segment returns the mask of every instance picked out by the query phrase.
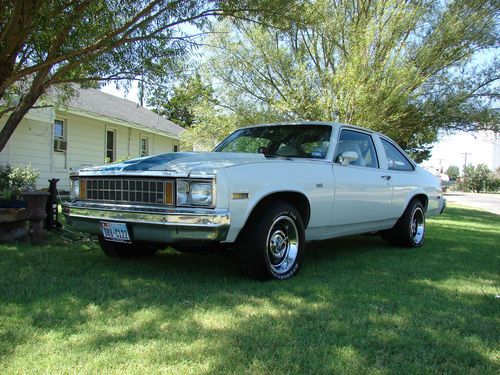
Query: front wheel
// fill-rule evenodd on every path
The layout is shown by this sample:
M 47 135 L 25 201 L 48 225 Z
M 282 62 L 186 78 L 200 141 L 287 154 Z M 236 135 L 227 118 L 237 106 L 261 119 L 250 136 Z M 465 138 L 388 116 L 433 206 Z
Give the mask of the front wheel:
M 254 278 L 261 279 L 288 279 L 297 274 L 301 266 L 305 245 L 304 225 L 299 212 L 293 205 L 285 202 L 276 201 L 258 211 L 251 217 L 238 241 L 238 249 L 241 267 L 244 273 Z
M 425 234 L 425 210 L 420 200 L 414 199 L 409 204 L 404 213 L 393 228 L 389 232 L 387 236 L 389 242 L 402 247 L 419 247 L 423 245 Z

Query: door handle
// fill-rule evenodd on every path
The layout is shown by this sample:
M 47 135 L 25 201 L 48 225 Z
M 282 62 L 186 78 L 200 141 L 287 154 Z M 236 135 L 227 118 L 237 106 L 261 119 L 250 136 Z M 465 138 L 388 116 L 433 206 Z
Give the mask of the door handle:
M 391 176 L 389 175 L 384 175 L 380 177 L 383 178 L 387 180 L 388 182 L 391 178 Z

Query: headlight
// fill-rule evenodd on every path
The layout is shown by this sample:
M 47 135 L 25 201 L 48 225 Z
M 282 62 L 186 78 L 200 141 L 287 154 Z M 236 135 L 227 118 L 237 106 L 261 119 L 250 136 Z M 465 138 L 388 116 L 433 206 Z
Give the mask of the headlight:
M 191 204 L 196 205 L 200 205 L 207 206 L 211 205 L 212 201 L 212 184 L 208 183 L 202 183 L 197 182 L 191 183 L 190 192 L 190 198 Z
M 188 205 L 189 184 L 187 181 L 179 180 L 178 179 L 177 186 L 177 205 Z
M 73 179 L 71 180 L 70 199 L 73 200 L 78 199 L 80 196 L 80 184 L 78 179 Z
M 211 206 L 213 202 L 213 187 L 212 182 L 191 181 L 187 180 L 177 180 L 177 205 L 182 206 Z

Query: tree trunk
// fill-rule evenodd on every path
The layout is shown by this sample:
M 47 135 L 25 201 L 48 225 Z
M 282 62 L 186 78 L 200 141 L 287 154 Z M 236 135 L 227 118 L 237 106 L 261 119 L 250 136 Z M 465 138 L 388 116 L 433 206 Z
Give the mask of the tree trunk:
M 10 115 L 0 133 L 0 152 L 4 149 L 8 141 L 23 118 L 26 114 L 36 102 L 46 88 L 45 85 L 45 80 L 50 70 L 46 69 L 37 74 L 32 83 L 29 91 L 21 100 L 15 109 Z

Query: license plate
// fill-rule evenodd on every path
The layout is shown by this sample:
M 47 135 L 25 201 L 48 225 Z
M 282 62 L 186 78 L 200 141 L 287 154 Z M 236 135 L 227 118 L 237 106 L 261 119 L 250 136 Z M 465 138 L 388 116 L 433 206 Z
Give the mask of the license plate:
M 127 227 L 125 223 L 109 222 L 100 222 L 101 226 L 101 231 L 105 239 L 110 241 L 121 242 L 131 242 Z

